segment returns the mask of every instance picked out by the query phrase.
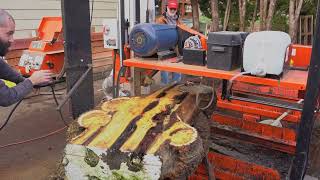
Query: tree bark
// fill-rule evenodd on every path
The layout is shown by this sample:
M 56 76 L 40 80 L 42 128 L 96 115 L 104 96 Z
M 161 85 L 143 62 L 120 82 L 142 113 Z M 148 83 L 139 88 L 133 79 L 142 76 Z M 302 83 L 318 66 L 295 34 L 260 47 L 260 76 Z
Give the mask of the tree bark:
M 218 1 L 216 0 L 211 0 L 211 6 L 212 22 L 211 31 L 215 32 L 218 31 L 219 31 L 219 20 L 218 5 Z
M 293 28 L 294 26 L 295 10 L 295 0 L 290 0 L 289 7 L 289 34 L 292 39 L 295 35 L 295 32 Z
M 239 7 L 240 23 L 239 25 L 240 31 L 245 31 L 245 24 L 246 8 L 246 0 L 239 0 Z
M 251 29 L 250 27 L 252 33 L 254 31 L 254 27 L 256 19 L 257 13 L 259 2 L 259 0 L 256 0 L 255 3 L 255 7 L 252 19 L 251 24 Z
M 260 12 L 259 10 L 260 14 L 260 31 L 263 31 L 265 28 L 265 5 L 266 7 L 265 2 L 267 2 L 267 0 L 260 0 Z
M 264 0 L 263 5 L 263 12 L 264 24 L 264 28 L 266 28 L 266 20 L 267 16 L 268 6 L 269 0 Z
M 231 0 L 228 0 L 227 3 L 225 14 L 224 19 L 223 27 L 223 31 L 226 31 L 227 29 L 230 16 L 231 6 Z
M 266 21 L 266 30 L 271 30 L 272 24 L 272 19 L 274 14 L 275 8 L 275 7 L 277 0 L 270 0 L 268 14 Z
M 199 32 L 200 28 L 199 15 L 199 7 L 198 0 L 191 0 L 192 11 L 193 21 L 193 29 Z
M 272 19 L 274 14 L 275 8 L 275 7 L 277 0 L 260 0 L 260 31 L 267 30 L 271 30 L 272 26 Z
M 297 36 L 298 22 L 301 10 L 303 4 L 303 0 L 290 0 L 289 7 L 289 34 L 293 43 L 296 43 L 297 41 Z

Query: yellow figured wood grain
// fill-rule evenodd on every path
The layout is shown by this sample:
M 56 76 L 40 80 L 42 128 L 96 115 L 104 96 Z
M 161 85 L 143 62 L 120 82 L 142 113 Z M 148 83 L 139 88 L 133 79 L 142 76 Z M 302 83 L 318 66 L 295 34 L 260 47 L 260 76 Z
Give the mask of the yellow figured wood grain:
M 152 120 L 153 117 L 161 112 L 167 111 L 166 110 L 166 106 L 171 105 L 174 103 L 174 97 L 183 93 L 177 89 L 179 88 L 173 88 L 165 97 L 161 98 L 160 97 L 159 103 L 156 107 L 145 113 L 143 115 L 139 121 L 137 123 L 137 127 L 133 134 L 130 137 L 121 148 L 121 151 L 125 152 L 128 151 L 134 151 L 139 145 L 146 135 L 149 130 L 157 124 Z
M 107 115 L 105 111 L 98 110 L 95 110 L 85 113 L 78 118 L 78 122 L 80 126 L 85 128 L 87 129 L 78 136 L 72 140 L 71 139 L 71 143 L 78 144 L 82 144 L 86 141 L 99 129 L 103 126 L 107 125 L 111 120 L 111 117 Z
M 176 104 L 176 97 L 183 95 L 185 93 L 177 86 L 166 88 L 162 89 L 146 97 L 120 98 L 106 102 L 101 105 L 101 110 L 94 110 L 86 113 L 79 117 L 78 122 L 82 127 L 86 128 L 85 131 L 71 141 L 71 143 L 78 144 L 85 144 L 89 146 L 107 149 L 113 146 L 119 138 L 126 130 L 134 119 L 136 122 L 136 128 L 132 134 L 126 138 L 120 149 L 123 152 L 130 152 L 135 151 L 142 142 L 149 131 L 159 123 L 162 123 L 163 127 L 169 125 L 171 115 L 178 110 L 181 104 Z M 152 144 L 148 148 L 148 153 L 152 154 L 157 152 L 162 144 L 169 139 L 171 145 L 176 146 L 182 146 L 187 145 L 196 140 L 197 132 L 193 127 L 183 122 L 176 113 L 176 118 L 177 122 L 174 123 L 164 131 L 157 135 Z M 166 111 L 170 110 L 169 114 L 161 118 L 162 122 L 154 122 L 153 118 L 159 114 L 166 112 Z M 153 107 L 153 103 L 157 103 Z M 169 105 L 171 109 L 167 109 Z
M 198 135 L 196 129 L 185 123 L 181 121 L 178 121 L 171 127 L 167 130 L 157 136 L 154 142 L 149 148 L 147 152 L 147 154 L 154 154 L 158 151 L 160 147 L 165 141 L 169 140 L 171 145 L 173 145 L 178 147 L 188 145 L 195 141 Z
M 101 106 L 101 108 L 103 111 L 110 112 L 116 111 L 120 108 L 121 104 L 129 100 L 130 98 L 126 97 L 120 97 L 122 98 L 113 99 L 103 103 Z M 139 97 L 135 97 L 131 98 L 131 99 L 136 98 L 134 99 L 139 99 Z

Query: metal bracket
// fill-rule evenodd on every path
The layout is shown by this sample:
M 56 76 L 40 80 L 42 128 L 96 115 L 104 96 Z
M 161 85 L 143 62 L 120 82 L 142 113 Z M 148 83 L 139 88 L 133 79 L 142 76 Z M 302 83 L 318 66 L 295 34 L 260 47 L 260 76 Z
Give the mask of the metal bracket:
M 78 79 L 74 85 L 67 94 L 65 98 L 63 99 L 62 104 L 61 102 L 57 108 L 58 111 L 62 110 L 61 109 L 70 97 L 72 96 L 76 89 L 78 89 L 79 85 L 80 86 L 87 76 L 92 69 L 92 64 L 88 64 L 87 67 L 88 68 L 84 74 Z

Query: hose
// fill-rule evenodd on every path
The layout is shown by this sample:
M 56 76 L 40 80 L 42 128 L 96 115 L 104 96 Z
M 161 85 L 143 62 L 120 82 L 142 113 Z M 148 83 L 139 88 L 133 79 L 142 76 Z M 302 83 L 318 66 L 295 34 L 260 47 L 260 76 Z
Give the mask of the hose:
M 23 99 L 19 101 L 18 101 L 10 112 L 4 123 L 0 128 L 0 131 L 5 127 L 11 118 L 11 117 L 15 111 L 16 109 L 20 104 L 23 100 Z
M 56 96 L 54 88 L 54 85 L 49 86 L 51 87 L 53 97 L 57 107 L 59 107 L 59 104 L 57 99 Z M 57 110 L 60 116 L 60 118 L 63 122 L 65 126 L 69 127 L 68 123 L 66 122 L 62 114 L 61 109 L 59 109 Z
M 251 72 L 250 72 L 244 71 L 246 72 L 242 72 L 235 75 L 229 80 L 229 83 L 227 87 L 227 97 L 230 95 L 233 83 L 234 80 L 246 74 L 251 74 Z
M 201 110 L 207 110 L 212 104 L 216 98 L 216 94 L 214 86 L 214 81 L 213 84 L 211 88 L 212 88 L 212 95 L 210 100 L 208 104 L 204 107 L 200 107 L 200 101 L 199 99 L 200 93 L 201 92 L 197 91 L 196 96 L 196 106 Z M 200 84 L 201 86 L 201 83 Z
M 117 78 L 116 91 L 116 97 L 119 97 L 119 93 L 120 87 L 119 89 L 120 85 L 120 79 L 123 72 L 121 72 L 127 69 L 123 66 L 122 66 L 119 71 L 118 74 Z
M 7 125 L 11 118 L 13 114 L 17 108 L 25 98 L 22 99 L 15 104 L 13 108 L 10 112 L 5 121 L 3 125 L 1 125 L 0 130 L 0 131 Z M 56 84 L 48 84 L 47 86 L 50 86 L 52 92 L 53 98 L 57 106 L 59 106 L 59 104 L 55 93 L 54 86 Z M 60 117 L 61 120 L 63 121 L 64 125 L 68 127 L 68 123 L 65 120 L 62 114 L 61 110 L 58 110 Z M 44 87 L 45 87 L 45 86 L 41 86 Z

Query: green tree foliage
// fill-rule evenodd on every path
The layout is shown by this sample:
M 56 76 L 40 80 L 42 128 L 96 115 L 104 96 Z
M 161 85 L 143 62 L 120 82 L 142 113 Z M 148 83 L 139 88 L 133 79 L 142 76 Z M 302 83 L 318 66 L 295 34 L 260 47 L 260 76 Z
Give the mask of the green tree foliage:
M 289 4 L 289 0 L 278 0 L 276 6 L 275 14 L 274 14 L 272 22 L 272 29 L 282 31 L 288 32 Z M 231 12 L 228 26 L 228 30 L 236 31 L 239 30 L 239 16 L 238 1 L 234 0 L 232 2 Z M 316 14 L 317 0 L 305 0 L 301 11 L 301 15 L 314 15 L 314 19 Z M 255 0 L 247 0 L 246 26 L 249 26 L 252 19 L 253 14 L 255 6 Z M 210 0 L 199 0 L 200 9 L 205 17 L 211 18 Z M 223 22 L 224 14 L 226 8 L 227 0 L 218 0 L 220 24 Z M 259 21 L 259 12 L 256 20 Z

